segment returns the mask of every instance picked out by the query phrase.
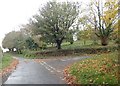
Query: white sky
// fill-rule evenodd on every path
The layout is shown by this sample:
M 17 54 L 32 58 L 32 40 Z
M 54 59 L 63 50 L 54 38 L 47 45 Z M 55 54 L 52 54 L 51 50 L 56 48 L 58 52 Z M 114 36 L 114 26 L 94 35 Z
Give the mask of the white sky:
M 2 39 L 4 38 L 5 34 L 11 31 L 15 30 L 19 30 L 19 26 L 22 24 L 26 24 L 28 22 L 29 18 L 33 17 L 31 16 L 37 13 L 38 9 L 39 8 L 48 1 L 50 0 L 0 0 L 0 47 L 1 45 Z M 83 1 L 81 2 L 86 3 L 90 0 L 67 0 L 70 1 Z M 60 1 L 66 1 L 64 0 L 57 0 Z

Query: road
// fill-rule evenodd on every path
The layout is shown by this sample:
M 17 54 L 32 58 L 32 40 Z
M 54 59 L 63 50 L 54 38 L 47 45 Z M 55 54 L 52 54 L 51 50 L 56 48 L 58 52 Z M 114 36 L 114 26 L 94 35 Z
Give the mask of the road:
M 4 84 L 64 84 L 66 83 L 63 77 L 63 72 L 64 68 L 70 64 L 75 63 L 73 62 L 79 61 L 83 59 L 88 58 L 87 56 L 79 56 L 81 57 L 67 58 L 51 59 L 45 59 L 39 62 L 33 61 L 35 60 L 20 58 L 16 58 L 19 60 L 19 64 L 17 66 L 16 71 L 15 69 L 5 82 Z

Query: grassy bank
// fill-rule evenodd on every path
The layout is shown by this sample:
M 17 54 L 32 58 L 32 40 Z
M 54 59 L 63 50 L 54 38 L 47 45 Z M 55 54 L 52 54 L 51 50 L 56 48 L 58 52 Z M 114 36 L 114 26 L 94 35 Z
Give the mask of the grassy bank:
M 118 61 L 118 52 L 114 52 L 112 53 L 108 53 L 99 55 L 95 55 L 91 58 L 81 61 L 72 65 L 69 69 L 69 74 L 70 74 L 76 78 L 74 82 L 76 83 L 83 84 L 91 84 L 89 83 L 94 84 L 117 84 L 118 82 L 118 66 L 119 68 Z
M 2 60 L 0 64 L 0 70 L 4 69 L 5 68 L 10 65 L 10 64 L 13 60 L 12 56 L 8 54 L 4 54 Z

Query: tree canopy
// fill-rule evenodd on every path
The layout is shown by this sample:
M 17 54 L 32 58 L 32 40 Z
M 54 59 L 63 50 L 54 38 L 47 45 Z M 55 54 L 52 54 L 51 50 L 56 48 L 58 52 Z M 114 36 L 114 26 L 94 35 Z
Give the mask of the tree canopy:
M 69 34 L 70 30 L 69 30 L 72 26 L 74 23 L 78 15 L 78 12 L 79 8 L 78 10 L 79 5 L 75 3 L 69 2 L 64 2 L 60 3 L 56 2 L 49 2 L 41 9 L 39 9 L 39 14 L 34 15 L 32 20 L 32 24 L 31 22 L 30 25 L 35 27 L 36 28 L 31 30 L 34 32 L 36 33 L 34 34 L 41 34 L 43 38 L 49 42 L 51 42 L 52 44 L 52 42 L 57 44 L 57 48 L 60 49 L 61 49 L 61 44 L 63 40 L 67 38 L 67 34 Z
M 17 53 L 21 53 L 21 49 L 25 48 L 25 41 L 27 37 L 28 36 L 19 31 L 11 31 L 13 32 L 9 32 L 9 33 L 5 35 L 5 37 L 2 42 L 3 49 L 4 48 L 10 49 L 8 50 L 10 51 L 14 51 L 14 49 L 17 49 L 15 50 L 19 52 Z
M 87 16 L 86 13 L 84 18 L 82 18 L 82 22 L 84 23 L 85 26 L 87 24 L 83 22 L 85 21 L 86 19 L 88 23 L 89 22 L 90 22 L 94 28 L 95 29 L 95 33 L 101 41 L 102 46 L 103 45 L 107 45 L 108 44 L 108 40 L 112 33 L 115 29 L 116 23 L 117 25 L 118 11 L 118 0 L 105 0 L 105 2 L 104 2 L 101 0 L 91 0 L 91 2 L 89 6 L 89 10 L 86 11 L 90 13 L 87 13 Z
M 50 1 L 45 4 L 42 8 L 40 8 L 37 14 L 33 15 L 33 17 L 29 19 L 29 23 L 24 25 L 23 24 L 21 29 L 20 27 L 20 31 L 13 31 L 6 34 L 4 40 L 3 38 L 2 44 L 3 48 L 7 48 L 10 50 L 8 51 L 13 51 L 15 49 L 19 52 L 21 53 L 21 50 L 27 48 L 25 49 L 29 49 L 46 48 L 47 44 L 56 44 L 54 45 L 58 48 L 56 49 L 61 49 L 61 45 L 63 41 L 67 41 L 71 43 L 71 44 L 74 42 L 73 37 L 74 39 L 73 35 L 77 34 L 78 39 L 80 39 L 84 40 L 84 44 L 86 39 L 88 40 L 89 39 L 95 41 L 96 41 L 97 37 L 101 40 L 101 45 L 108 45 L 108 42 L 109 38 L 119 40 L 118 35 L 118 29 L 119 23 L 118 23 L 120 20 L 117 20 L 119 16 L 118 13 L 118 0 L 105 0 L 103 3 L 102 0 L 91 0 L 90 4 L 87 6 L 90 8 L 83 10 L 83 9 L 79 3 L 71 2 L 64 2 Z

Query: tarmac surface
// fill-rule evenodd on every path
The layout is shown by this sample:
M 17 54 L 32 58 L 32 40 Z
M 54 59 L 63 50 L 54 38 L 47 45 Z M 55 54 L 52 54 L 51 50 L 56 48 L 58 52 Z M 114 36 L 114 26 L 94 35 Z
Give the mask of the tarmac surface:
M 63 77 L 64 77 L 63 72 L 64 68 L 73 63 L 81 60 L 86 58 L 90 58 L 87 56 L 78 56 L 80 57 L 65 58 L 45 59 L 39 62 L 37 62 L 32 59 L 16 58 L 19 60 L 19 64 L 17 66 L 16 71 L 15 69 L 4 83 L 5 84 L 66 84 L 66 83 Z

